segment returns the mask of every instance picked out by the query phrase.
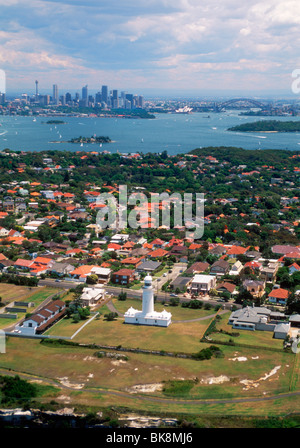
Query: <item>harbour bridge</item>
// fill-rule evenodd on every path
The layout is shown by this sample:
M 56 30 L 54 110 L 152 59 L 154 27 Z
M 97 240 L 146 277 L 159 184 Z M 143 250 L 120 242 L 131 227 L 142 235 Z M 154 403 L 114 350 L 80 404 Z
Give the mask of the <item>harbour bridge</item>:
M 264 110 L 270 108 L 271 104 L 267 102 L 265 103 L 262 102 L 254 99 L 244 98 L 234 98 L 236 99 L 231 99 L 224 102 L 218 103 L 215 104 L 215 110 L 219 112 L 224 109 L 225 109 L 234 104 L 243 103 L 243 107 L 245 107 L 245 105 L 250 105 L 253 107 L 259 108 Z

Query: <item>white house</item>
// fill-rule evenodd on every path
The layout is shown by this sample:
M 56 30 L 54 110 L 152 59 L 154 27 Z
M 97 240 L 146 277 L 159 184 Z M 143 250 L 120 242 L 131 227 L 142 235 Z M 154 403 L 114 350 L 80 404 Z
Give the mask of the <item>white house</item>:
M 193 278 L 191 284 L 190 291 L 191 293 L 196 295 L 201 294 L 207 294 L 210 290 L 215 288 L 216 286 L 216 276 L 210 275 L 196 274 Z
M 16 325 L 15 331 L 27 335 L 33 335 L 37 333 L 42 333 L 54 323 L 63 317 L 65 313 L 66 306 L 64 302 L 60 300 L 55 300 L 50 302 L 46 305 L 40 310 L 27 319 L 24 320 L 20 325 Z
M 229 270 L 229 275 L 238 275 L 241 271 L 243 269 L 243 265 L 242 264 L 239 260 L 235 262 L 231 267 L 230 272 Z
M 104 296 L 105 292 L 104 290 L 100 288 L 86 287 L 84 288 L 83 289 L 82 294 L 80 298 L 82 302 L 83 306 L 92 306 L 98 303 L 99 300 Z
M 154 309 L 154 295 L 152 287 L 152 278 L 150 275 L 146 275 L 144 282 L 142 304 L 142 311 L 137 310 L 132 307 L 125 313 L 125 323 L 130 324 L 140 325 L 159 326 L 167 327 L 171 324 L 171 320 L 172 314 L 164 310 L 161 312 L 156 312 Z

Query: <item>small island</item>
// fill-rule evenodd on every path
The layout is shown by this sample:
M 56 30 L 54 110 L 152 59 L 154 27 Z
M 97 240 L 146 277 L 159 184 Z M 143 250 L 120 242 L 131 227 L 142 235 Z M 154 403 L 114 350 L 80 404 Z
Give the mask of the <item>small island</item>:
M 87 144 L 93 144 L 97 143 L 101 144 L 106 143 L 111 143 L 112 141 L 109 137 L 99 136 L 85 137 L 80 136 L 80 137 L 70 139 L 72 140 L 64 141 L 65 140 L 54 141 L 48 142 L 51 143 L 69 143 L 82 144 L 80 145 Z
M 81 136 L 77 138 L 73 138 L 67 142 L 70 143 L 86 143 L 84 144 L 91 143 L 110 143 L 111 141 L 112 140 L 108 137 L 101 136 L 83 137 Z
M 232 127 L 227 129 L 228 131 L 251 132 L 292 132 L 300 132 L 300 121 L 289 121 L 267 120 L 261 120 L 263 121 L 258 121 L 250 123 L 246 123 Z
M 67 123 L 61 120 L 49 120 L 45 123 L 48 124 L 56 125 L 61 124 L 65 124 Z M 42 123 L 44 123 L 43 121 Z

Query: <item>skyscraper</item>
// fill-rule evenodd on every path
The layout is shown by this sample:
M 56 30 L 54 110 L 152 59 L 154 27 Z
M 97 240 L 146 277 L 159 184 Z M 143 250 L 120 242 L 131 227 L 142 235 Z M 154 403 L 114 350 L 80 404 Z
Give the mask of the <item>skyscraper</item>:
M 113 90 L 112 95 L 112 106 L 115 110 L 116 109 L 119 107 L 118 94 L 118 90 Z
M 82 88 L 82 97 L 81 106 L 86 107 L 88 106 L 88 87 L 87 85 Z
M 58 105 L 59 103 L 58 91 L 58 87 L 55 83 L 53 86 L 53 99 L 52 97 L 53 104 Z
M 102 101 L 107 104 L 108 100 L 108 86 L 103 85 L 101 91 Z

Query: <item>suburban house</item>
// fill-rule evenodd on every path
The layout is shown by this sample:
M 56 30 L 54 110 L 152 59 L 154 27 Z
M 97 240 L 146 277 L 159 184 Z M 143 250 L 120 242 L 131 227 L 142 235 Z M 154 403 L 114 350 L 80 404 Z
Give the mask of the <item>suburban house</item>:
M 260 278 L 266 282 L 271 282 L 275 281 L 277 272 L 279 267 L 279 264 L 276 262 L 269 262 L 267 266 L 265 267 L 263 266 L 260 271 Z
M 230 268 L 230 264 L 226 261 L 222 259 L 220 259 L 213 263 L 213 264 L 210 269 L 210 274 L 215 275 L 221 276 L 226 274 L 228 273 Z
M 287 245 L 273 245 L 271 249 L 273 253 L 280 256 L 281 255 L 286 255 L 286 256 L 291 253 L 300 253 L 300 251 L 298 247 L 297 246 Z
M 204 272 L 209 269 L 210 266 L 209 263 L 205 262 L 195 262 L 184 272 L 187 274 L 195 274 Z
M 180 277 L 180 276 L 176 278 L 170 283 L 170 288 L 175 291 L 177 289 L 179 289 L 181 291 L 185 291 L 188 287 L 192 280 L 191 277 Z
M 231 297 L 232 295 L 236 289 L 236 285 L 232 283 L 228 282 L 222 282 L 216 286 L 216 290 L 217 290 L 219 294 L 225 293 L 229 293 Z
M 68 263 L 59 262 L 55 262 L 48 268 L 47 269 L 47 274 L 54 275 L 56 275 L 60 277 L 65 276 L 69 276 L 72 271 L 74 270 L 74 266 Z
M 41 334 L 51 326 L 63 317 L 66 311 L 66 307 L 65 302 L 59 300 L 55 300 L 50 302 L 40 310 L 28 318 L 24 320 L 21 324 L 16 326 L 16 331 L 21 333 L 30 335 L 35 334 Z
M 243 268 L 243 265 L 239 260 L 235 262 L 231 267 L 229 273 L 229 275 L 239 275 Z
M 159 248 L 152 251 L 147 254 L 147 257 L 149 257 L 153 259 L 161 258 L 163 257 L 165 258 L 170 255 L 169 251 L 165 250 L 161 248 Z
M 190 286 L 190 290 L 191 294 L 196 295 L 200 295 L 198 294 L 204 295 L 208 294 L 208 292 L 216 287 L 216 276 L 199 274 L 196 274 L 193 278 Z
M 241 246 L 232 245 L 227 251 L 227 256 L 228 254 L 229 258 L 235 258 L 239 255 L 244 255 L 249 249 L 249 247 L 245 248 Z
M 278 320 L 273 318 L 272 311 L 266 308 L 262 307 L 250 307 L 248 306 L 238 310 L 231 313 L 228 323 L 230 325 L 235 329 L 248 330 L 253 331 L 257 330 L 264 331 L 273 331 L 273 337 L 277 339 L 285 339 L 289 333 L 291 326 L 290 322 L 278 322 Z
M 111 274 L 111 269 L 98 266 L 93 266 L 91 270 L 91 275 L 97 275 L 98 279 L 98 283 L 99 283 L 103 284 L 108 282 L 110 278 Z
M 287 300 L 289 296 L 289 291 L 285 289 L 281 288 L 275 288 L 268 294 L 268 298 L 269 302 L 274 303 L 280 305 L 286 305 Z
M 33 260 L 21 259 L 20 258 L 15 261 L 14 266 L 15 267 L 18 269 L 27 270 L 28 272 L 30 267 L 33 263 Z
M 250 292 L 253 297 L 256 298 L 260 298 L 263 296 L 265 289 L 265 282 L 263 281 L 247 279 L 248 280 L 244 280 L 243 284 L 243 288 Z
M 211 249 L 208 250 L 209 254 L 220 256 L 225 255 L 227 250 L 224 246 L 223 246 L 217 245 L 219 246 L 216 246 Z
M 83 306 L 88 306 L 90 307 L 96 305 L 99 301 L 100 299 L 104 297 L 105 293 L 103 289 L 92 287 L 86 287 L 82 289 L 82 294 L 80 298 L 81 302 Z
M 295 273 L 296 272 L 300 272 L 300 267 L 296 262 L 294 263 L 293 264 L 289 266 L 289 274 L 291 275 Z
M 72 277 L 73 278 L 83 282 L 87 282 L 86 281 L 87 276 L 91 275 L 91 270 L 92 272 L 93 265 L 82 265 L 76 268 L 72 271 L 70 273 Z
M 133 270 L 128 269 L 124 268 L 112 273 L 111 277 L 111 281 L 114 283 L 122 285 L 127 285 L 131 283 L 135 278 L 135 271 Z
M 160 265 L 161 267 L 161 262 L 154 261 L 152 260 L 147 260 L 149 261 L 145 261 L 138 264 L 137 269 L 136 267 L 137 272 L 143 272 L 152 273 L 159 269 Z

